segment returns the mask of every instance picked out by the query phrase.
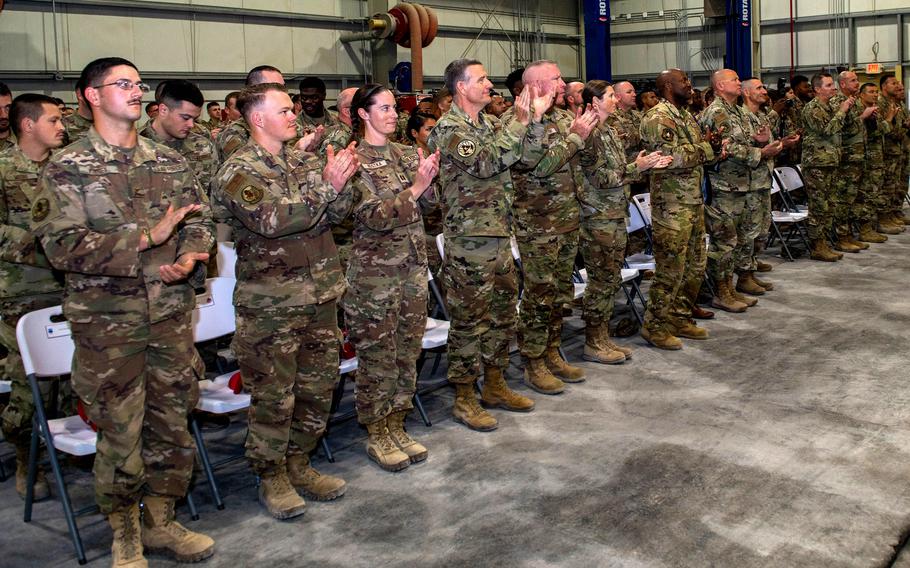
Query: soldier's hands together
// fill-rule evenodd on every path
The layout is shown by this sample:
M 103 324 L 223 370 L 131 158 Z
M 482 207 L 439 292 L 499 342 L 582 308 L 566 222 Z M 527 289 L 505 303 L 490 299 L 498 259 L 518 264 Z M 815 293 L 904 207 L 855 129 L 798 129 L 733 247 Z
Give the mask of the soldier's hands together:
M 139 250 L 142 251 L 162 244 L 170 238 L 173 233 L 176 226 L 186 217 L 200 210 L 202 204 L 190 204 L 175 210 L 173 205 L 169 205 L 164 217 L 153 227 L 149 231 L 152 242 L 148 242 L 147 236 L 143 235 L 140 239 L 140 243 Z
M 530 123 L 531 87 L 526 85 L 521 92 L 515 101 L 514 106 L 514 113 L 518 122 L 526 126 Z
M 855 97 L 851 96 L 845 99 L 841 104 L 839 108 L 840 111 L 845 113 L 849 111 L 855 103 Z
M 599 119 L 597 113 L 591 108 L 582 113 L 580 108 L 570 126 L 569 131 L 575 133 L 584 140 L 588 138 L 598 123 Z
M 780 153 L 783 149 L 783 143 L 778 140 L 764 146 L 761 150 L 761 154 L 762 158 L 766 158 L 773 157 Z
M 535 123 L 542 120 L 543 116 L 550 108 L 556 95 L 555 90 L 547 88 L 541 89 L 538 87 L 534 87 L 532 102 Z
M 661 151 L 657 151 L 649 153 L 643 149 L 635 159 L 635 164 L 640 172 L 646 171 L 650 169 L 660 169 L 668 167 L 673 161 L 673 156 L 669 155 L 663 155 Z
M 781 139 L 782 145 L 785 150 L 792 147 L 799 142 L 801 137 L 799 133 L 795 134 L 789 135 Z
M 716 130 L 708 129 L 705 133 L 705 137 L 715 152 L 719 152 L 726 141 L 726 143 L 730 142 L 723 139 L 724 127 L 723 126 Z
M 181 281 L 188 277 L 195 266 L 196 261 L 206 262 L 209 257 L 209 253 L 185 253 L 173 264 L 160 266 L 159 271 L 161 277 L 164 282 L 169 284 Z
M 415 198 L 419 198 L 431 185 L 439 170 L 440 154 L 439 148 L 433 153 L 425 157 L 422 149 L 418 148 L 419 164 L 412 186 L 409 188 Z
M 866 119 L 873 115 L 877 116 L 878 107 L 877 105 L 873 105 L 866 108 L 861 115 L 861 119 L 865 120 Z
M 320 125 L 313 131 L 300 138 L 300 140 L 295 145 L 296 149 L 300 151 L 311 152 L 315 152 L 324 135 L 325 131 L 324 126 Z
M 767 143 L 770 139 L 770 129 L 766 126 L 762 126 L 752 137 L 755 141 L 761 144 Z
M 350 177 L 356 172 L 359 165 L 359 161 L 356 155 L 355 150 L 356 142 L 351 142 L 348 146 L 336 154 L 332 145 L 327 146 L 327 162 L 323 172 L 323 180 L 329 183 L 333 186 L 337 193 L 341 193 Z

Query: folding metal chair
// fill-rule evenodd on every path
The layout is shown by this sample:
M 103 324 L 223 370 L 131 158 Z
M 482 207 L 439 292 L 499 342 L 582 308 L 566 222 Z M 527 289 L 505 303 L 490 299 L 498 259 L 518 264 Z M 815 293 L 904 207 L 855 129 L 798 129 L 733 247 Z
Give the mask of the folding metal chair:
M 791 262 L 795 260 L 789 245 L 794 236 L 798 236 L 808 251 L 809 247 L 807 236 L 803 231 L 805 222 L 808 217 L 808 211 L 790 210 L 792 211 L 772 211 L 772 220 L 771 227 L 772 231 L 769 235 L 766 244 L 766 248 L 773 246 L 775 238 L 781 241 L 781 256 L 785 256 Z M 786 208 L 788 199 L 783 196 L 783 192 L 776 176 L 772 180 L 771 195 L 780 194 Z M 786 168 L 794 172 L 793 168 Z M 786 235 L 782 229 L 786 229 Z
M 40 440 L 44 441 L 66 522 L 79 564 L 85 564 L 87 560 L 75 518 L 96 511 L 98 506 L 93 505 L 74 511 L 56 452 L 60 451 L 76 456 L 93 455 L 96 451 L 97 434 L 78 415 L 61 418 L 48 419 L 38 381 L 58 378 L 70 374 L 74 349 L 68 322 L 63 319 L 61 306 L 56 306 L 28 313 L 19 320 L 16 330 L 17 341 L 35 404 L 35 411 L 30 447 L 24 515 L 24 522 L 31 522 L 34 499 L 33 488 L 37 473 L 39 445 Z M 188 493 L 187 504 L 193 519 L 199 519 L 192 497 Z
M 235 269 L 237 257 L 234 242 L 217 242 L 217 261 L 218 277 L 231 278 L 236 278 L 235 273 Z

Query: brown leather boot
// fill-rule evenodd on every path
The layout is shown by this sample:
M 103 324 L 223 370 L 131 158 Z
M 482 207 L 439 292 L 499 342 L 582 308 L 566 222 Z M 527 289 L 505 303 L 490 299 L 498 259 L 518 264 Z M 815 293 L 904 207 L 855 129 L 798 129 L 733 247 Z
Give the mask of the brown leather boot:
M 711 306 L 732 313 L 740 313 L 745 312 L 748 306 L 744 303 L 740 302 L 733 296 L 730 284 L 728 280 L 724 279 L 716 282 L 716 294 L 712 299 Z
M 112 554 L 112 567 L 117 568 L 147 568 L 148 564 L 144 556 L 142 543 L 139 504 L 134 503 L 127 508 L 113 513 L 108 516 L 108 521 L 113 531 Z
M 510 389 L 505 380 L 502 370 L 496 367 L 485 367 L 483 386 L 481 392 L 481 401 L 484 406 L 518 412 L 531 412 L 535 405 L 534 401 Z
M 694 321 L 689 321 L 680 326 L 667 324 L 668 331 L 678 337 L 699 340 L 704 340 L 709 338 L 709 332 L 704 328 L 698 327 Z
M 605 324 L 600 332 L 599 339 L 600 343 L 605 347 L 609 348 L 610 350 L 617 351 L 623 354 L 627 360 L 631 359 L 633 352 L 632 348 L 625 347 L 615 343 L 612 340 L 609 333 L 609 327 Z
M 604 344 L 603 338 L 605 325 L 591 325 L 586 328 L 585 344 L 582 358 L 586 361 L 590 361 L 605 364 L 620 364 L 625 362 L 626 358 L 625 354 L 609 346 Z
M 771 291 L 775 288 L 772 282 L 759 279 L 753 272 L 752 276 L 752 280 L 767 291 Z
M 769 272 L 773 270 L 773 265 L 769 263 L 764 262 L 760 260 L 757 260 L 757 272 Z
M 308 454 L 294 454 L 287 457 L 287 467 L 288 477 L 292 485 L 299 489 L 305 497 L 315 501 L 329 501 L 343 496 L 346 490 L 346 482 L 340 478 L 321 473 L 312 467 Z
M 564 382 L 552 374 L 547 365 L 545 357 L 533 358 L 528 358 L 525 366 L 524 379 L 525 384 L 541 394 L 555 395 L 564 392 L 565 388 Z
M 16 461 L 15 484 L 16 491 L 22 499 L 26 498 L 29 447 L 25 447 L 21 448 L 17 446 L 15 448 Z M 39 464 L 36 472 L 36 476 L 33 488 L 33 501 L 40 501 L 49 497 L 49 486 L 43 471 Z
M 453 407 L 453 416 L 456 422 L 462 423 L 469 428 L 478 431 L 491 431 L 496 429 L 498 425 L 497 420 L 488 412 L 481 407 L 474 393 L 474 388 L 472 384 L 456 384 L 456 396 Z
M 866 250 L 870 248 L 869 244 L 858 240 L 851 234 L 847 234 L 845 238 L 851 244 L 860 248 L 860 250 Z
M 870 243 L 882 243 L 888 241 L 888 237 L 875 231 L 874 227 L 872 222 L 867 222 L 860 226 L 859 235 L 859 240 Z
M 584 370 L 576 366 L 570 365 L 564 360 L 559 352 L 557 347 L 548 347 L 545 353 L 544 357 L 548 369 L 555 375 L 567 383 L 580 383 L 585 381 L 584 376 Z
M 415 440 L 405 431 L 404 426 L 405 421 L 408 411 L 400 411 L 389 414 L 387 421 L 390 436 L 401 451 L 408 455 L 411 463 L 417 463 L 426 460 L 428 456 L 428 452 L 427 448 Z
M 394 472 L 404 469 L 410 465 L 410 457 L 398 447 L 390 435 L 386 418 L 366 425 L 369 435 L 366 446 L 368 457 L 379 465 L 384 470 Z
M 177 561 L 187 563 L 201 561 L 213 555 L 214 551 L 214 540 L 206 535 L 188 530 L 174 518 L 174 498 L 147 495 L 143 500 L 143 525 L 141 533 L 142 545 L 151 553 L 159 553 L 173 558 Z
M 855 245 L 845 236 L 839 236 L 837 241 L 834 246 L 835 250 L 848 253 L 859 253 L 862 247 Z
M 692 310 L 692 317 L 695 319 L 706 320 L 715 319 L 715 312 L 705 309 L 697 305 L 695 305 Z
M 835 262 L 839 260 L 843 257 L 843 254 L 834 252 L 829 246 L 827 241 L 823 239 L 818 239 L 811 242 L 810 259 L 828 262 Z
M 900 234 L 905 230 L 901 223 L 899 226 L 893 219 L 891 213 L 881 213 L 878 217 L 878 232 L 890 235 Z
M 306 509 L 306 502 L 297 492 L 289 480 L 286 467 L 283 465 L 274 471 L 260 477 L 259 496 L 260 502 L 274 518 L 281 520 L 297 517 L 304 514 Z
M 682 349 L 682 341 L 663 328 L 652 332 L 646 327 L 642 327 L 641 332 L 642 338 L 655 347 L 667 350 L 678 350 Z
M 735 299 L 739 302 L 744 304 L 748 307 L 753 307 L 758 303 L 758 299 L 754 298 L 750 296 L 746 296 L 739 292 L 736 288 L 733 283 L 733 277 L 731 274 L 728 278 L 728 283 L 731 295 Z
M 758 296 L 765 294 L 765 289 L 754 280 L 753 271 L 744 271 L 739 274 L 737 279 L 736 290 L 743 293 Z

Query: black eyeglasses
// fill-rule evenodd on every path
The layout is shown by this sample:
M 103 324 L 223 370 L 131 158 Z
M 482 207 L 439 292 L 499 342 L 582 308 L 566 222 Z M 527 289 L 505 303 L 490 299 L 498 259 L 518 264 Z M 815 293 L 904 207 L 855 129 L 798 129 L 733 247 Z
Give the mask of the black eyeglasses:
M 125 79 L 119 79 L 115 81 L 107 84 L 94 85 L 91 87 L 96 89 L 108 86 L 116 86 L 125 91 L 131 91 L 134 87 L 138 87 L 142 93 L 148 93 L 150 90 L 150 86 L 143 82 L 135 82 Z

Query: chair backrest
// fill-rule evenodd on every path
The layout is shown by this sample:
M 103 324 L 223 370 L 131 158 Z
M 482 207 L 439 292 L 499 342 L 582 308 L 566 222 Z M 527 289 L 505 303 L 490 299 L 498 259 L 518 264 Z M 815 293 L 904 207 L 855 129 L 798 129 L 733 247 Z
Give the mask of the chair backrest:
M 28 313 L 19 319 L 16 329 L 16 337 L 26 374 L 41 377 L 49 377 L 70 374 L 74 350 L 74 345 L 71 335 L 69 323 L 62 319 L 62 306 L 55 306 Z
M 651 210 L 650 193 L 643 193 L 632 196 L 632 201 L 638 209 L 643 219 L 647 226 L 651 226 L 652 222 Z
M 629 202 L 628 209 L 628 217 L 626 223 L 627 233 L 631 233 L 640 229 L 646 228 L 647 224 L 638 207 L 633 200 Z
M 438 251 L 441 259 L 445 259 L 445 242 L 444 235 L 440 232 L 435 238 Z
M 196 297 L 196 305 L 192 315 L 194 341 L 198 343 L 227 335 L 235 331 L 235 315 L 232 300 L 233 292 L 236 281 L 232 278 L 219 277 L 206 280 L 206 291 Z
M 783 166 L 774 169 L 775 176 L 780 183 L 780 190 L 789 192 L 804 186 L 803 181 L 801 176 L 795 168 L 787 166 Z
M 781 189 L 776 177 L 775 175 L 773 178 L 772 176 L 772 182 L 771 195 L 778 193 Z
M 521 260 L 520 251 L 518 245 L 517 240 L 514 235 L 510 237 L 510 242 L 511 252 L 514 260 L 520 262 Z
M 217 242 L 217 261 L 218 277 L 235 278 L 235 268 L 237 256 L 233 242 Z

